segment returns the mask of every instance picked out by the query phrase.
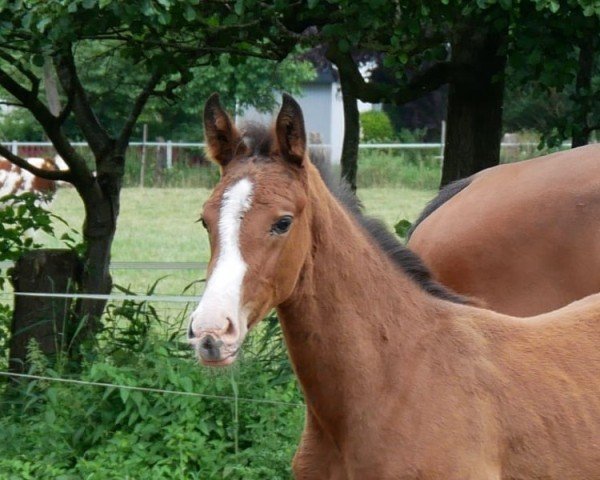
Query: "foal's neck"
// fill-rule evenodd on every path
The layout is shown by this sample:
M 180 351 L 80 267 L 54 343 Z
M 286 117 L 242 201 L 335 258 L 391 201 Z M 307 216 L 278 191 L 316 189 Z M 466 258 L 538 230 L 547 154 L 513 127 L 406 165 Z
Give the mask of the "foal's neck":
M 358 411 L 371 400 L 389 390 L 390 382 L 401 383 L 398 373 L 411 348 L 425 332 L 431 320 L 439 317 L 445 305 L 429 295 L 403 273 L 374 245 L 352 217 L 338 203 L 319 180 L 311 179 L 311 222 L 313 245 L 297 286 L 291 297 L 278 309 L 291 358 L 304 391 L 308 407 L 333 437 L 344 436 L 345 430 L 365 412 Z

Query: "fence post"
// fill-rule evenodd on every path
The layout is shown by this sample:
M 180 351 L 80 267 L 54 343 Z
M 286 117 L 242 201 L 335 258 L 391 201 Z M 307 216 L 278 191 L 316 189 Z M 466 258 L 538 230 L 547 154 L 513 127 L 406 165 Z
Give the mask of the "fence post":
M 441 162 L 441 166 L 443 169 L 444 161 L 444 154 L 446 138 L 446 122 L 444 119 L 441 123 L 441 150 L 440 154 Z
M 168 169 L 172 168 L 173 162 L 173 150 L 172 141 L 170 140 L 168 141 L 167 142 L 167 152 L 166 165 Z
M 144 189 L 144 182 L 146 162 L 146 153 L 147 131 L 147 124 L 144 124 L 143 127 L 142 148 L 141 155 L 141 160 L 140 183 L 140 187 Z
M 11 153 L 15 154 L 13 155 L 18 155 L 18 142 L 15 140 L 13 140 L 11 146 Z

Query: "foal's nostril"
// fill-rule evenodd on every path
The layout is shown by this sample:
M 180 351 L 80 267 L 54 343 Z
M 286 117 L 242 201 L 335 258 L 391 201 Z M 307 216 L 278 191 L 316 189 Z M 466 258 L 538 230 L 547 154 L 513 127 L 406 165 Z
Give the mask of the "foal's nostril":
M 195 338 L 195 335 L 192 326 L 193 321 L 189 323 L 188 332 L 188 338 L 191 339 Z
M 228 316 L 227 319 L 226 318 L 228 324 L 227 328 L 225 332 L 225 335 L 228 336 L 234 335 L 236 332 L 235 324 L 233 322 Z
M 199 345 L 199 352 L 202 357 L 209 360 L 216 360 L 220 358 L 220 348 L 224 342 L 215 339 L 212 335 L 206 335 L 201 341 Z
M 215 341 L 213 337 L 209 335 L 208 335 L 202 340 L 201 345 L 201 347 L 208 351 L 209 351 L 215 348 Z

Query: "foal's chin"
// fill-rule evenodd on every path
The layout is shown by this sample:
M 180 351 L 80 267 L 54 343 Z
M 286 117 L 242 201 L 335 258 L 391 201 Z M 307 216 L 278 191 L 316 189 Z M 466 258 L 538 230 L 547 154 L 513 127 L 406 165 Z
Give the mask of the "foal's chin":
M 196 356 L 200 364 L 205 366 L 214 367 L 223 367 L 231 365 L 237 360 L 239 351 L 239 347 L 228 352 L 223 352 L 223 355 L 219 358 L 206 358 L 202 356 L 198 350 L 196 350 Z
M 202 357 L 198 356 L 200 363 L 205 366 L 214 367 L 225 367 L 231 365 L 235 362 L 237 358 L 237 354 L 217 360 L 211 360 L 203 359 Z

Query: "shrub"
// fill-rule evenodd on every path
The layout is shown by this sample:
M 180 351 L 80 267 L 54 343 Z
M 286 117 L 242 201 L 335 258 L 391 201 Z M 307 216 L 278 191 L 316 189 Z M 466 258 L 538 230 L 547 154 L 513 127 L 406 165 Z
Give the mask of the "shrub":
M 391 140 L 394 136 L 394 131 L 391 123 L 386 113 L 382 111 L 367 111 L 360 114 L 361 132 L 361 137 L 363 142 L 373 142 Z
M 244 350 L 244 358 L 234 367 L 217 372 L 198 366 L 187 344 L 181 342 L 183 314 L 173 319 L 161 318 L 146 303 L 129 301 L 109 307 L 107 327 L 101 334 L 93 356 L 89 356 L 76 378 L 88 382 L 134 386 L 189 393 L 190 395 L 140 391 L 121 388 L 56 383 L 49 381 L 22 382 L 19 389 L 10 389 L 0 401 L 7 408 L 0 409 L 0 478 L 38 479 L 71 478 L 103 479 L 142 478 L 170 479 L 189 478 L 208 479 L 217 478 L 254 480 L 290 478 L 290 464 L 301 431 L 304 414 L 301 398 L 282 346 L 282 338 L 275 319 L 271 317 L 251 335 Z M 66 377 L 65 373 L 45 367 L 38 373 Z

